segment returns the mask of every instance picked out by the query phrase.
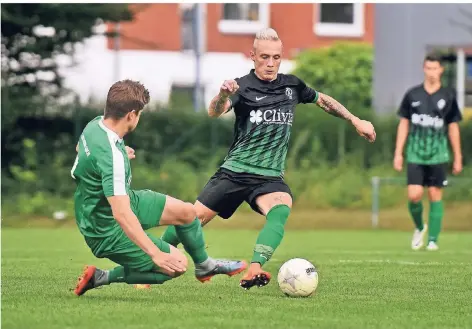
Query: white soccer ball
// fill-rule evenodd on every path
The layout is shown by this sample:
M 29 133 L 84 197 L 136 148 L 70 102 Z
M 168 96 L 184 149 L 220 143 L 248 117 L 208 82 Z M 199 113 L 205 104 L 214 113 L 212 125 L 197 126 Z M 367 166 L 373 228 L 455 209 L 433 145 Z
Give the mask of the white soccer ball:
M 314 265 L 305 259 L 299 258 L 295 258 L 289 260 L 282 265 L 278 273 L 278 283 L 282 292 L 288 296 L 293 297 L 306 297 L 312 295 L 315 291 L 318 285 L 318 274 Z

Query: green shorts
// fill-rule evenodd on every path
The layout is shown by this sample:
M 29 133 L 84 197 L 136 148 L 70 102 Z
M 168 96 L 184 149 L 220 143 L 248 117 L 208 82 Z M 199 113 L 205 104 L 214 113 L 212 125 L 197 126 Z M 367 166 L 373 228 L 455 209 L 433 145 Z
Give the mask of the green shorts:
M 127 236 L 121 228 L 117 234 L 102 239 L 86 237 L 86 242 L 96 257 L 101 258 L 107 258 L 116 263 L 125 267 L 136 271 L 145 272 L 159 270 L 149 256 L 131 240 Z M 166 196 L 162 194 L 149 190 L 139 190 L 130 192 L 131 207 L 140 222 L 143 229 L 146 230 L 158 226 L 162 214 L 166 203 Z M 163 252 L 170 253 L 170 245 L 162 240 L 146 233 L 158 248 Z
M 131 207 L 133 211 L 138 218 L 144 230 L 159 226 L 160 219 L 164 210 L 166 202 L 166 195 L 149 190 L 131 190 L 130 193 L 130 197 Z

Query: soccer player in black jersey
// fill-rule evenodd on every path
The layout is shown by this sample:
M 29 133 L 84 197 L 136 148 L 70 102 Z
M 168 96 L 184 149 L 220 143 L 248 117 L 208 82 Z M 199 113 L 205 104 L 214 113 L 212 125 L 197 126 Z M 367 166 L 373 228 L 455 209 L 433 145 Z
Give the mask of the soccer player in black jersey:
M 267 220 L 257 239 L 251 264 L 240 283 L 243 288 L 248 289 L 255 285 L 264 287 L 270 280 L 270 274 L 262 270 L 262 266 L 269 260 L 281 242 L 284 235 L 284 227 L 292 208 L 292 192 L 283 179 L 285 162 L 296 105 L 300 103 L 311 103 L 316 104 L 328 113 L 346 120 L 353 124 L 358 133 L 369 141 L 374 143 L 376 136 L 374 128 L 370 122 L 359 119 L 333 98 L 309 87 L 295 75 L 278 74 L 282 56 L 282 43 L 274 29 L 264 29 L 256 34 L 251 55 L 255 68 L 243 77 L 225 81 L 209 106 L 208 112 L 211 117 L 217 117 L 233 109 L 236 116 L 234 132 L 234 140 L 222 165 L 205 186 L 195 204 L 198 217 L 205 225 L 217 215 L 227 220 L 245 200 L 257 212 L 265 216 Z M 179 242 L 171 227 L 163 234 L 163 240 L 175 245 Z
M 462 170 L 462 157 L 460 143 L 460 135 L 458 123 L 462 118 L 457 102 L 454 90 L 441 86 L 440 80 L 443 69 L 439 57 L 435 55 L 426 55 L 424 62 L 424 68 L 425 79 L 423 83 L 408 90 L 404 97 L 399 110 L 400 120 L 398 128 L 394 161 L 394 169 L 401 172 L 403 165 L 403 150 L 406 143 L 407 176 L 408 192 L 408 208 L 415 225 L 415 229 L 411 243 L 412 250 L 419 250 L 424 244 L 424 237 L 428 230 L 428 239 L 427 250 L 433 251 L 438 249 L 437 241 L 440 232 L 444 209 L 442 201 L 442 188 L 447 185 L 446 165 L 450 159 L 448 143 L 448 136 L 454 153 L 453 174 L 459 174 Z M 423 224 L 422 214 L 423 210 L 422 201 L 424 185 L 428 188 L 428 194 L 430 203 L 428 229 L 426 224 Z

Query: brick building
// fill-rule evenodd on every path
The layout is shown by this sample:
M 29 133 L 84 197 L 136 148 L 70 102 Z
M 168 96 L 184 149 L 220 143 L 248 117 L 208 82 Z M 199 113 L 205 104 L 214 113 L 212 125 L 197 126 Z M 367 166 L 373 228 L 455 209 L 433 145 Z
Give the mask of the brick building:
M 204 52 L 201 58 L 201 79 L 204 91 L 204 100 L 207 105 L 213 95 L 217 93 L 222 80 L 244 75 L 252 66 L 252 62 L 248 58 L 255 32 L 264 27 L 271 27 L 276 29 L 284 43 L 284 60 L 281 66 L 281 73 L 289 72 L 293 66 L 292 58 L 300 51 L 307 48 L 327 46 L 338 40 L 373 42 L 374 36 L 374 4 L 292 4 L 288 3 L 272 4 L 242 4 L 238 3 L 222 4 L 202 4 L 201 11 L 202 47 Z M 195 40 L 193 17 L 196 13 L 192 4 L 136 4 L 130 5 L 135 14 L 134 21 L 101 26 L 99 29 L 113 31 L 118 28 L 122 37 L 113 39 L 102 36 L 94 37 L 87 41 L 77 55 L 77 66 L 68 71 L 66 82 L 73 88 L 79 91 L 82 101 L 86 101 L 90 98 L 103 98 L 110 84 L 115 80 L 127 77 L 140 80 L 150 87 L 152 99 L 164 103 L 168 102 L 170 94 L 179 89 L 191 89 L 194 85 L 196 74 L 196 63 L 193 51 Z

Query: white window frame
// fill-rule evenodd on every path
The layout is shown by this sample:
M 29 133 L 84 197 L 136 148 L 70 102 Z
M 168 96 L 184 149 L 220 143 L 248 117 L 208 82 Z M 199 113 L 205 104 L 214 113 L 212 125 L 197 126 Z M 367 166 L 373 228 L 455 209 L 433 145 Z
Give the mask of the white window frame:
M 353 23 L 326 23 L 320 22 L 321 16 L 321 4 L 314 4 L 314 33 L 319 36 L 328 37 L 360 37 L 364 36 L 365 30 L 365 8 L 364 3 L 353 3 Z
M 221 18 L 218 23 L 218 28 L 220 33 L 229 34 L 255 34 L 261 29 L 269 27 L 270 15 L 270 3 L 259 3 L 259 21 L 230 20 L 226 20 Z M 223 15 L 223 9 L 222 7 L 221 15 Z

